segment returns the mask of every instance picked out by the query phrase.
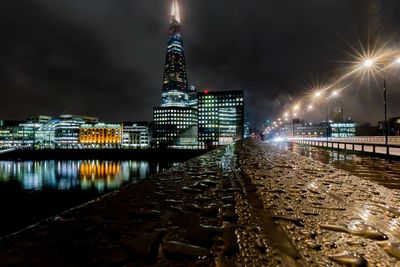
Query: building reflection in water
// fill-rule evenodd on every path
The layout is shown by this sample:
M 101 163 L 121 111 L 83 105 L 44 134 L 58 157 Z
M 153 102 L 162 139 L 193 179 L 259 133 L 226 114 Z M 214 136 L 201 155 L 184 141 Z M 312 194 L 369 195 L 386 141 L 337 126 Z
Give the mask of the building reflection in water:
M 19 162 L 9 161 L 0 161 L 0 183 L 18 182 L 23 190 L 43 190 L 47 189 L 60 190 L 66 190 L 79 189 L 86 190 L 95 189 L 100 192 L 107 191 L 118 188 L 125 184 L 146 178 L 150 174 L 175 165 L 173 162 L 166 165 L 161 165 L 158 163 L 150 163 L 147 161 L 111 161 L 89 160 L 77 161 L 73 160 L 69 161 L 58 161 L 50 160 L 48 161 L 23 161 Z

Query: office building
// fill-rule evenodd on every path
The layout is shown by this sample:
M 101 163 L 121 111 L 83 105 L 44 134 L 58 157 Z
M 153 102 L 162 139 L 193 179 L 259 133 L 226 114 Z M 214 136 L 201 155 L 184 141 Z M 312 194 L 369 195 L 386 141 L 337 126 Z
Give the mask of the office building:
M 195 148 L 193 147 L 188 147 L 187 144 L 180 144 L 179 142 L 181 134 L 184 134 L 189 129 L 193 127 L 197 126 L 197 110 L 192 108 L 186 107 L 159 107 L 154 109 L 154 126 L 153 143 L 154 147 L 159 148 Z M 195 139 L 197 138 L 197 131 L 191 137 Z
M 89 123 L 97 123 L 99 119 L 92 117 L 76 115 L 64 114 L 57 117 L 53 118 L 41 126 L 35 133 L 35 145 L 40 148 L 65 148 L 70 149 L 79 147 L 80 128 L 82 124 Z
M 189 99 L 188 106 L 197 110 L 198 108 L 198 102 L 197 91 L 195 87 L 196 86 L 191 86 L 189 90 Z
M 3 148 L 12 147 L 33 146 L 35 142 L 35 135 L 40 127 L 41 127 L 51 118 L 47 116 L 39 116 L 35 118 L 31 118 L 24 122 L 20 121 L 2 121 L 0 128 L 0 147 L 5 147 Z
M 123 129 L 123 125 L 119 124 L 97 123 L 95 124 L 84 124 L 80 126 L 79 131 L 79 143 L 85 147 L 100 148 L 114 148 L 119 147 L 122 143 Z
M 152 137 L 151 126 L 152 125 L 148 122 L 124 122 L 123 131 L 123 139 L 122 144 L 124 148 L 147 148 L 150 146 Z
M 223 91 L 209 92 L 207 90 L 198 94 L 198 141 L 202 147 L 209 147 L 228 144 L 244 137 L 244 98 L 243 91 Z
M 331 135 L 333 137 L 343 138 L 348 137 L 354 137 L 356 134 L 356 130 L 357 124 L 354 122 L 342 122 L 340 123 L 330 123 Z

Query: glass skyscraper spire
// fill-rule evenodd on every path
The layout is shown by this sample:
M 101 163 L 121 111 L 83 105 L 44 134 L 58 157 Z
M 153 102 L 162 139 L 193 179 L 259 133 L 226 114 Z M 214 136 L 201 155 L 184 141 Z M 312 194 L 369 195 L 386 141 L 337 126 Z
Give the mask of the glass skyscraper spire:
M 171 19 L 170 24 L 166 58 L 163 81 L 161 101 L 161 107 L 187 107 L 189 99 L 188 92 L 189 94 L 187 78 L 185 58 L 181 33 L 181 29 L 179 7 L 177 0 L 173 0 L 172 3 Z

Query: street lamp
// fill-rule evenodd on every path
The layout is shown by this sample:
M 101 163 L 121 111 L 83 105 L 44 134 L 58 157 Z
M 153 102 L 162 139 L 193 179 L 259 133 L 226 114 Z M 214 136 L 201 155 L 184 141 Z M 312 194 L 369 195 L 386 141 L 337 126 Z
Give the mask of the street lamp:
M 329 97 L 336 97 L 340 94 L 339 93 L 337 90 L 333 90 L 330 96 L 324 98 L 325 103 L 326 101 L 325 110 L 325 116 L 326 134 L 326 141 L 328 142 L 329 138 L 329 133 L 328 108 L 328 101 Z M 321 98 L 323 95 L 321 91 L 318 91 L 314 94 L 315 98 L 321 99 Z M 312 106 L 309 106 L 309 110 L 313 109 L 312 108 Z M 327 144 L 328 147 L 328 143 Z
M 375 64 L 375 60 L 373 59 L 367 59 L 363 62 L 363 66 L 367 68 L 371 67 Z
M 382 72 L 383 70 L 383 84 L 384 104 L 384 122 L 385 142 L 386 147 L 388 144 L 388 140 L 389 130 L 387 116 L 387 95 L 386 76 L 386 72 L 385 70 L 388 64 L 387 62 L 377 62 L 376 60 L 372 59 L 367 59 L 362 63 L 363 67 L 367 68 L 371 68 L 375 66 L 379 67 Z M 398 64 L 400 64 L 400 57 L 398 57 L 393 59 L 393 63 Z M 387 154 L 388 154 L 389 150 L 387 146 L 386 149 Z

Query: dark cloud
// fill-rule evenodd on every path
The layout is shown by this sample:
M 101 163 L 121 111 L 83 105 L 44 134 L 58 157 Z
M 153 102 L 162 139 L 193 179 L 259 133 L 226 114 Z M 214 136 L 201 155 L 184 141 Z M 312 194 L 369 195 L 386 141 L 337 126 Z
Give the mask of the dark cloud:
M 21 118 L 37 114 L 58 114 L 64 112 L 94 115 L 106 120 L 152 120 L 152 107 L 159 104 L 168 22 L 169 0 L 84 0 L 5 0 L 0 3 L 0 84 L 2 92 L 1 118 Z M 201 89 L 207 88 L 213 90 L 245 89 L 253 125 L 258 125 L 262 120 L 277 115 L 291 98 L 302 96 L 307 90 L 307 83 L 317 80 L 328 82 L 335 79 L 348 57 L 344 52 L 351 52 L 348 42 L 359 49 L 358 41 L 365 44 L 379 34 L 382 39 L 392 35 L 395 44 L 400 24 L 397 18 L 400 11 L 400 3 L 396 0 L 311 0 L 307 1 L 285 0 L 280 1 L 240 0 L 223 1 L 201 0 L 184 0 L 182 4 L 183 32 L 188 66 L 189 82 Z M 362 121 L 376 121 L 381 119 L 381 91 L 376 83 L 355 83 L 345 91 L 343 98 L 346 114 Z M 394 104 L 400 99 L 396 72 L 390 76 L 390 115 L 400 114 L 400 107 Z M 320 119 L 317 114 L 307 116 L 314 119 Z

